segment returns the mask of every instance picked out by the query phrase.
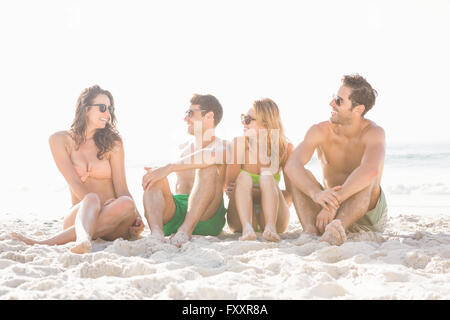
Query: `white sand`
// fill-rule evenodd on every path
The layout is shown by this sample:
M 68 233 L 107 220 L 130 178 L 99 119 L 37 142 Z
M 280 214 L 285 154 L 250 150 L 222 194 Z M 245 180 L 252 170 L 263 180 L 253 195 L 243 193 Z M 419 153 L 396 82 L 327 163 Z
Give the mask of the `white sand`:
M 47 220 L 31 215 L 19 218 L 15 215 L 2 213 L 0 221 L 0 299 L 450 299 L 450 217 L 442 215 L 423 217 L 412 215 L 390 216 L 387 229 L 383 234 L 350 235 L 349 240 L 340 247 L 332 246 L 301 234 L 299 224 L 295 217 L 280 243 L 263 242 L 260 233 L 257 241 L 245 242 L 238 241 L 239 234 L 230 234 L 228 228 L 218 237 L 206 237 L 194 236 L 193 240 L 179 249 L 168 244 L 161 244 L 150 238 L 147 225 L 142 239 L 131 241 L 117 240 L 113 242 L 98 240 L 94 242 L 93 253 L 78 255 L 69 252 L 70 244 L 52 247 L 40 245 L 28 246 L 21 242 L 9 239 L 9 232 L 16 231 L 40 239 L 53 235 L 62 228 L 62 219 Z

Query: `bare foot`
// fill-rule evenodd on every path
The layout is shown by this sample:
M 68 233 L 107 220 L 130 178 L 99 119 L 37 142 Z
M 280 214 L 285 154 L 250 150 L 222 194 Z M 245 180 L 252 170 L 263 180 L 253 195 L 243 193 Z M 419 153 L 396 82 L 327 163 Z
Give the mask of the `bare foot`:
M 320 241 L 325 241 L 331 244 L 332 245 L 342 245 L 347 239 L 345 231 L 340 220 L 336 219 L 332 221 L 326 226 L 325 231 L 320 239 Z
M 175 235 L 171 237 L 170 242 L 173 245 L 179 248 L 184 244 L 188 242 L 189 241 L 191 237 L 185 232 L 180 230 L 179 229 Z
M 251 225 L 249 224 L 247 224 L 244 229 L 242 233 L 242 236 L 238 239 L 242 241 L 256 240 L 257 238 L 256 234 L 253 229 Z
M 316 227 L 312 225 L 307 225 L 309 226 L 305 226 L 304 230 L 302 231 L 306 234 L 315 236 L 319 235 L 318 231 Z
M 303 245 L 312 241 L 316 240 L 316 236 L 309 234 L 305 232 L 304 232 L 300 234 L 300 235 L 294 243 L 296 245 Z
M 263 233 L 263 238 L 268 241 L 277 242 L 281 241 L 280 240 L 280 238 L 276 231 L 275 232 L 274 228 L 266 226 L 266 227 Z
M 151 234 L 150 237 L 159 241 L 163 243 L 167 242 L 166 241 L 163 231 L 159 229 L 153 229 L 155 230 L 151 230 Z
M 24 236 L 20 234 L 13 232 L 10 235 L 12 239 L 21 241 L 29 245 L 40 244 L 40 242 Z
M 81 241 L 76 243 L 70 250 L 73 253 L 80 254 L 87 253 L 92 251 L 92 246 L 91 241 L 90 241 L 86 239 L 86 240 Z

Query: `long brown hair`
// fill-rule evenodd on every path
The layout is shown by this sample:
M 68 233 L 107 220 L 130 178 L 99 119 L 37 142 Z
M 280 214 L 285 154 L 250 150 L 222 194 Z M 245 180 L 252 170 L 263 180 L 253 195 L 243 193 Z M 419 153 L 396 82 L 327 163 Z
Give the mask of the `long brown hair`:
M 253 106 L 255 110 L 256 114 L 256 119 L 267 131 L 267 140 L 268 146 L 267 150 L 270 156 L 278 156 L 276 155 L 270 155 L 271 149 L 271 131 L 275 129 L 279 130 L 278 140 L 279 150 L 279 154 L 278 152 L 280 167 L 284 167 L 288 157 L 288 147 L 289 143 L 285 135 L 283 127 L 281 121 L 279 109 L 276 103 L 272 100 L 268 98 L 258 100 L 254 101 Z
M 96 97 L 100 94 L 106 95 L 109 99 L 112 107 L 114 107 L 114 100 L 112 94 L 108 91 L 103 89 L 97 85 L 84 89 L 77 100 L 75 117 L 71 126 L 69 132 L 75 143 L 76 149 L 78 149 L 80 145 L 86 141 L 86 131 L 87 127 L 86 120 L 86 113 L 87 107 L 91 105 Z M 97 129 L 93 138 L 98 149 L 97 157 L 100 161 L 105 154 L 113 148 L 116 141 L 121 141 L 121 138 L 115 126 L 116 124 L 116 118 L 114 112 L 110 112 L 110 122 L 106 124 L 105 128 Z

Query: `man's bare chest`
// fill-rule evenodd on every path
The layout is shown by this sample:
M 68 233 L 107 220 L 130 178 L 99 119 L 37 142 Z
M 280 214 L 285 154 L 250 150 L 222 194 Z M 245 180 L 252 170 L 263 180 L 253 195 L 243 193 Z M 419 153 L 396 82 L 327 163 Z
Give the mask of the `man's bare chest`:
M 364 152 L 365 148 L 364 144 L 360 141 L 341 141 L 333 140 L 335 141 L 330 141 L 321 145 L 317 148 L 317 154 L 322 166 L 327 168 L 331 170 L 335 170 L 344 173 L 350 173 L 356 168 L 360 165 Z

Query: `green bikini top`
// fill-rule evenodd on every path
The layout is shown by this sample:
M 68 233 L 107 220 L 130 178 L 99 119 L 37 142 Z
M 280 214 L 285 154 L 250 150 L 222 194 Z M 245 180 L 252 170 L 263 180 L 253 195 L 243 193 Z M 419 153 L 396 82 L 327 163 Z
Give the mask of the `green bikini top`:
M 251 173 L 245 170 L 241 169 L 240 170 L 240 171 L 244 171 L 248 173 L 252 179 L 253 183 L 259 185 L 259 183 L 260 175 Z M 273 176 L 276 182 L 279 183 L 281 178 L 280 173 L 276 173 L 278 174 L 274 174 Z

